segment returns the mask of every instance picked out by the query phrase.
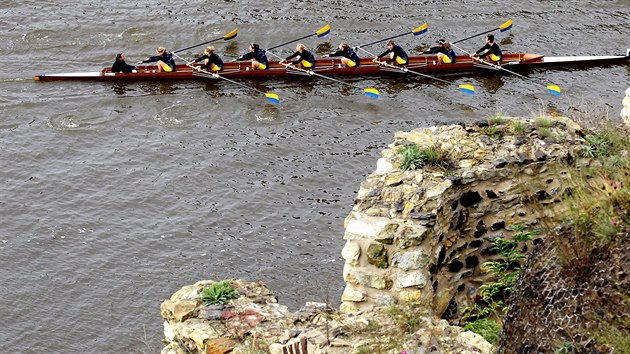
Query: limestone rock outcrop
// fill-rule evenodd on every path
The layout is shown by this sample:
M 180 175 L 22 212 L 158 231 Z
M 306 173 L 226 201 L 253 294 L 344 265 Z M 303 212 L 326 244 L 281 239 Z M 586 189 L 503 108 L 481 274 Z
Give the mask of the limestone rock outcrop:
M 355 312 L 388 304 L 420 301 L 442 318 L 456 320 L 465 306 L 471 306 L 478 289 L 489 277 L 479 268 L 484 262 L 494 260 L 492 243 L 496 238 L 511 238 L 510 225 L 519 224 L 536 229 L 540 213 L 553 214 L 558 211 L 565 176 L 563 163 L 574 164 L 589 163 L 578 156 L 584 142 L 581 128 L 570 119 L 560 117 L 532 120 L 505 120 L 492 124 L 450 125 L 396 133 L 395 140 L 382 154 L 376 169 L 362 184 L 352 211 L 345 221 L 344 276 L 346 287 L 341 310 L 345 312 Z M 399 149 L 406 145 L 416 145 L 422 148 L 434 148 L 444 154 L 441 166 L 409 171 L 401 171 Z M 545 206 L 541 210 L 529 206 L 530 200 Z M 531 241 L 526 248 L 534 246 Z
M 385 352 L 398 353 L 405 350 L 411 353 L 490 353 L 495 349 L 480 336 L 456 326 L 450 326 L 447 321 L 425 314 L 426 310 L 422 308 L 389 307 L 385 310 L 377 309 L 356 314 L 341 314 L 323 303 L 308 303 L 299 311 L 292 313 L 285 307 L 278 304 L 275 297 L 263 282 L 249 282 L 234 279 L 229 283 L 241 295 L 223 305 L 203 305 L 200 295 L 203 288 L 215 282 L 203 281 L 184 287 L 161 304 L 166 345 L 161 354 L 180 354 L 197 353 L 220 354 L 228 353 L 239 354 L 253 353 L 336 354 Z

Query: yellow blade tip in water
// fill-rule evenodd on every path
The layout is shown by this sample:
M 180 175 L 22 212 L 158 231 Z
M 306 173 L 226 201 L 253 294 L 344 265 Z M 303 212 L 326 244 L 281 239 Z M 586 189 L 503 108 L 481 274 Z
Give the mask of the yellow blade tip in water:
M 279 96 L 276 94 L 270 93 L 266 93 L 265 95 L 267 99 L 268 100 L 273 103 L 275 104 L 279 104 L 280 102 Z
M 424 24 L 412 30 L 412 33 L 416 36 L 421 35 L 427 32 L 428 30 L 428 25 L 429 24 L 425 23 Z
M 561 90 L 559 86 L 553 85 L 547 85 L 547 89 L 549 93 L 554 94 L 552 95 L 560 96 L 561 92 Z
M 459 87 L 460 91 L 465 93 L 473 95 L 474 93 L 474 86 L 466 84 L 461 84 L 463 85 L 459 85 Z
M 330 32 L 330 28 L 331 28 L 329 24 L 326 24 L 326 25 L 317 31 L 315 32 L 318 38 L 319 37 L 323 37 L 329 34 Z
M 379 92 L 377 89 L 373 88 L 368 88 L 363 90 L 366 96 L 373 98 L 379 98 L 380 96 Z
M 500 32 L 504 32 L 510 30 L 512 27 L 513 22 L 512 19 L 510 19 L 504 23 L 499 27 L 500 31 Z
M 225 40 L 229 40 L 237 36 L 238 32 L 238 28 L 235 29 L 229 33 L 225 35 L 224 35 L 223 39 Z

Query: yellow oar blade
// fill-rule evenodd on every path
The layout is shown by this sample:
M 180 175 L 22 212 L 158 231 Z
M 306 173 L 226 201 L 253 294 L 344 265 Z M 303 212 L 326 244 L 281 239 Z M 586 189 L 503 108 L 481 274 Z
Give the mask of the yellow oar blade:
M 512 19 L 510 19 L 501 25 L 499 27 L 500 32 L 504 32 L 510 30 L 512 27 L 513 22 Z
M 223 40 L 227 41 L 228 40 L 232 39 L 237 36 L 238 32 L 238 28 L 235 29 L 227 34 L 223 36 Z
M 269 93 L 265 93 L 266 99 L 275 104 L 279 104 L 280 102 L 279 96 L 277 94 Z
M 547 85 L 546 87 L 549 93 L 554 94 L 552 95 L 560 96 L 561 94 L 561 90 L 559 86 L 553 85 Z
M 421 35 L 427 32 L 428 30 L 428 25 L 429 24 L 425 23 L 424 24 L 412 30 L 412 32 L 414 35 L 415 36 Z
M 466 84 L 460 84 L 459 87 L 460 91 L 469 94 L 474 95 L 474 86 Z
M 314 33 L 318 36 L 316 37 L 323 37 L 329 34 L 330 32 L 330 28 L 331 28 L 329 24 L 326 24 L 326 25 Z
M 373 88 L 368 88 L 363 90 L 366 96 L 373 98 L 379 98 L 380 96 L 379 92 L 377 89 Z

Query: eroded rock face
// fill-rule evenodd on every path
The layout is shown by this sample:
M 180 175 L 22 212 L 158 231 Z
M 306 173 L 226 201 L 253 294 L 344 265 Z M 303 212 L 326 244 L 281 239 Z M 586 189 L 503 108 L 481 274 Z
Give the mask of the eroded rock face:
M 533 120 L 510 120 L 494 126 L 495 135 L 488 128 L 478 125 L 463 126 L 459 125 L 443 126 L 396 133 L 395 140 L 382 154 L 377 170 L 363 182 L 357 196 L 355 206 L 346 219 L 344 257 L 346 261 L 344 270 L 347 294 L 362 294 L 343 298 L 342 311 L 355 312 L 376 306 L 385 294 L 391 301 L 403 302 L 413 298 L 429 302 L 435 315 L 456 320 L 466 306 L 472 305 L 479 286 L 491 279 L 479 268 L 484 262 L 496 260 L 496 253 L 491 243 L 498 238 L 512 238 L 513 232 L 508 230 L 510 225 L 519 224 L 536 229 L 540 213 L 553 214 L 561 209 L 560 198 L 564 189 L 565 163 L 580 164 L 588 163 L 580 158 L 579 151 L 584 143 L 580 126 L 566 118 L 552 118 L 545 128 Z M 401 158 L 397 152 L 402 145 L 418 144 L 420 148 L 436 148 L 446 153 L 446 168 L 426 168 L 414 171 L 402 171 L 399 167 Z M 532 208 L 530 201 L 541 203 L 545 207 Z
M 231 353 L 236 354 L 257 353 L 332 354 L 392 352 L 424 353 L 428 347 L 437 353 L 490 353 L 495 349 L 480 336 L 459 327 L 450 326 L 447 322 L 428 315 L 423 307 L 390 307 L 395 304 L 388 295 L 377 296 L 376 302 L 386 306 L 387 310 L 375 309 L 354 314 L 340 313 L 323 303 L 308 303 L 297 312 L 291 313 L 283 306 L 277 304 L 276 299 L 263 282 L 248 282 L 240 280 L 231 280 L 230 285 L 239 292 L 240 296 L 223 305 L 204 305 L 200 299 L 201 289 L 215 282 L 203 281 L 183 288 L 161 304 L 162 315 L 165 319 L 164 328 L 166 346 L 162 349 L 162 354 L 206 353 L 217 354 Z M 364 294 L 347 290 L 342 297 L 349 301 L 361 301 Z

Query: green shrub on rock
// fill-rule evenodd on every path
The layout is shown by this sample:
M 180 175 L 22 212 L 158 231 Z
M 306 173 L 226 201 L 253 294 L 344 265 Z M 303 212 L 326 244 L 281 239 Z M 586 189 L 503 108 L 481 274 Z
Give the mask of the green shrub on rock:
M 213 304 L 223 304 L 227 303 L 230 299 L 238 297 L 239 295 L 238 291 L 231 287 L 229 281 L 223 280 L 224 281 L 217 282 L 203 289 L 201 293 L 201 298 L 205 305 Z

